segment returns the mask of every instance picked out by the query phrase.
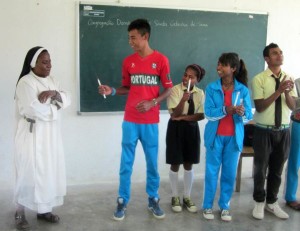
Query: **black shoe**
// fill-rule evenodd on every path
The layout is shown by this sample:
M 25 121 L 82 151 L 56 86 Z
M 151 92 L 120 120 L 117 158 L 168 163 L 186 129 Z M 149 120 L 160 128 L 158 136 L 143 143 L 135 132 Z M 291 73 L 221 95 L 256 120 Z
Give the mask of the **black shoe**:
M 18 214 L 16 211 L 15 218 L 15 226 L 17 230 L 29 230 L 30 228 L 30 226 L 25 217 L 25 216 L 24 212 L 23 214 Z
M 300 202 L 296 201 L 290 201 L 288 202 L 287 200 L 286 205 L 295 210 L 300 211 Z
M 37 214 L 37 219 L 45 221 L 51 223 L 58 223 L 60 220 L 59 216 L 54 214 L 50 212 L 46 213 L 40 214 Z

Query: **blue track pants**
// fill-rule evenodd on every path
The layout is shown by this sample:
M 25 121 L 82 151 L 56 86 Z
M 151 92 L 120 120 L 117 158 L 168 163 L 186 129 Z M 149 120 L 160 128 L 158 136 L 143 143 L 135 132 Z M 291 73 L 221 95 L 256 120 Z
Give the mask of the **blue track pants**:
M 287 175 L 286 184 L 286 189 L 285 200 L 288 202 L 296 201 L 296 194 L 298 186 L 298 172 L 300 165 L 300 137 L 299 139 L 300 133 L 300 123 L 294 122 L 292 123 L 291 140 L 291 146 L 290 153 L 288 159 Z
M 122 148 L 120 168 L 119 176 L 120 174 L 119 197 L 123 197 L 126 204 L 130 201 L 131 180 L 132 170 L 134 162 L 135 156 L 135 150 L 139 139 L 141 143 L 145 154 L 147 172 L 146 187 L 146 191 L 149 197 L 154 197 L 159 198 L 158 192 L 160 179 L 158 171 L 158 124 L 138 124 L 130 122 L 123 121 L 122 128 L 123 133 L 122 136 Z
M 234 188 L 235 181 L 238 162 L 240 154 L 238 150 L 234 136 L 221 136 L 217 135 L 215 139 L 213 149 L 207 148 L 206 151 L 206 158 L 205 179 L 204 198 L 203 205 L 203 209 L 212 209 L 217 187 L 219 172 L 221 167 L 220 190 L 220 197 L 218 203 L 220 209 L 230 210 L 230 201 Z

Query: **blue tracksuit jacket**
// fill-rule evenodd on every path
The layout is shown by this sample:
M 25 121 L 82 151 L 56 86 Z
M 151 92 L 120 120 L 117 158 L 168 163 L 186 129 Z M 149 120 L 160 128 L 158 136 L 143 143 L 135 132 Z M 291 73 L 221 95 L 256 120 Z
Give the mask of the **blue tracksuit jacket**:
M 224 105 L 224 95 L 222 89 L 221 83 L 221 79 L 218 80 L 209 84 L 206 88 L 205 93 L 206 97 L 204 107 L 205 117 L 207 118 L 208 122 L 205 127 L 204 136 L 204 143 L 206 148 L 213 148 L 214 142 L 218 128 L 219 120 L 226 116 Z M 245 108 L 245 113 L 243 117 L 239 116 L 236 114 L 233 115 L 233 118 L 235 126 L 235 133 L 236 145 L 241 152 L 243 147 L 244 129 L 244 124 L 251 120 L 253 116 L 251 103 L 249 91 L 247 87 L 235 79 L 234 82 L 234 89 L 232 95 L 232 105 L 233 105 L 237 95 L 240 91 L 237 103 L 238 106 L 242 102 Z

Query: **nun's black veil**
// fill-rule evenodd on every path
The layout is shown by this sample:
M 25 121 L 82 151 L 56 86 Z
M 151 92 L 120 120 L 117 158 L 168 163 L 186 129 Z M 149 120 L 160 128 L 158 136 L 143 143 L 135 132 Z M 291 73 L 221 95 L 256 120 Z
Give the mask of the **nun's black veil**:
M 30 64 L 36 52 L 41 48 L 43 47 L 37 46 L 32 48 L 27 52 L 27 54 L 25 58 L 22 70 L 17 82 L 18 83 L 21 78 L 26 75 L 30 72 L 31 68 Z

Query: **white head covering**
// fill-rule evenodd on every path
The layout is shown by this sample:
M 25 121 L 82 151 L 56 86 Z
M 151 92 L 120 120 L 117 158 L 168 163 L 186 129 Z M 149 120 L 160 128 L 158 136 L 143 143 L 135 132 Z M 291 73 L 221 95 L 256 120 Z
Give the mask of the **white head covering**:
M 42 47 L 43 48 L 38 49 L 36 53 L 34 55 L 32 59 L 30 64 L 31 68 L 34 68 L 36 64 L 38 56 L 40 55 L 42 51 L 46 50 L 46 49 Z

